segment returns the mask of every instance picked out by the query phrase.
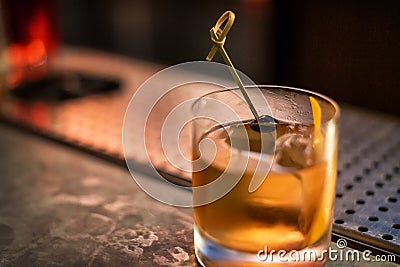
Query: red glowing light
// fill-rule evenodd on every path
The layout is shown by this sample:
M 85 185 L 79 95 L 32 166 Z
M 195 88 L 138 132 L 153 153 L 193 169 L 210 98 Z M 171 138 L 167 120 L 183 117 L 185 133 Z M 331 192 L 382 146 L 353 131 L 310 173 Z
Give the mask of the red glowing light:
M 46 54 L 46 49 L 42 40 L 38 39 L 36 39 L 31 41 L 28 45 L 26 50 L 26 54 L 28 61 L 30 65 L 40 65 L 44 63 L 45 63 L 47 57 Z

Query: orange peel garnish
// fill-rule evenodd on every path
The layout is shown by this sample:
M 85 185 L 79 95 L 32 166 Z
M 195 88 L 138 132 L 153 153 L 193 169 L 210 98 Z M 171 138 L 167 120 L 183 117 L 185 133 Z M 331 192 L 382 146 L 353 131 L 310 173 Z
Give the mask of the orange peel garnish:
M 323 235 L 327 229 L 328 224 L 331 216 L 331 210 L 327 208 L 329 200 L 328 192 L 326 192 L 326 187 L 331 185 L 325 184 L 326 180 L 322 184 L 323 189 L 322 190 L 320 199 L 315 201 L 320 201 L 319 206 L 316 211 L 311 225 L 305 241 L 306 246 L 313 244 L 319 240 Z M 324 137 L 321 130 L 321 122 L 322 118 L 321 112 L 321 108 L 318 102 L 314 97 L 310 96 L 309 98 L 312 110 L 314 129 L 314 134 L 313 145 L 315 161 L 316 164 L 320 163 L 323 156 L 323 141 Z M 320 175 L 321 177 L 313 177 L 316 179 L 323 179 L 327 172 L 323 171 Z

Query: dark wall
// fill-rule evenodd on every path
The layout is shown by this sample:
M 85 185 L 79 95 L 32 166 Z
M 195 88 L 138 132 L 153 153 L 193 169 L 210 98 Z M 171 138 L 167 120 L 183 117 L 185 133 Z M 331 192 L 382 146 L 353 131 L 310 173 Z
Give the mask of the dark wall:
M 60 8 L 62 30 L 65 44 L 85 46 L 170 65 L 190 60 L 203 60 L 211 46 L 209 30 L 219 16 L 227 9 L 233 10 L 237 16 L 234 26 L 228 36 L 225 46 L 237 68 L 246 73 L 258 83 L 279 84 L 307 88 L 324 93 L 339 101 L 342 101 L 400 115 L 400 22 L 400 1 L 390 0 L 379 1 L 309 0 L 204 0 L 200 1 L 170 0 L 117 0 L 113 1 L 103 0 L 94 1 L 86 0 L 58 0 Z
M 212 45 L 209 32 L 216 21 L 226 10 L 233 10 L 236 14 L 235 23 L 228 36 L 225 47 L 236 67 L 246 73 L 257 82 L 262 83 L 270 82 L 272 78 L 271 74 L 273 43 L 269 40 L 271 36 L 271 23 L 273 11 L 273 3 L 265 0 L 206 0 L 198 1 L 176 0 L 116 0 L 112 1 L 106 0 L 58 0 L 60 8 L 61 22 L 65 43 L 72 45 L 82 45 L 170 65 L 187 61 L 204 60 Z M 221 58 L 217 56 L 216 60 L 222 62 Z
M 275 63 L 275 76 L 276 82 L 313 89 L 329 95 L 338 100 L 370 108 L 400 115 L 400 1 L 337 1 L 321 1 L 315 0 L 299 1 L 279 0 L 277 33 L 278 39 L 278 57 Z

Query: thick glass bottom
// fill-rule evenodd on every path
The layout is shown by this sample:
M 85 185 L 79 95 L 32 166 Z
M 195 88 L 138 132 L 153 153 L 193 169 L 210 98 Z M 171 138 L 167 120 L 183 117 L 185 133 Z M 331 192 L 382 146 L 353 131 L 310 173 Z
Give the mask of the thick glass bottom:
M 271 266 L 275 267 L 284 266 L 294 266 L 298 267 L 305 266 L 324 266 L 328 257 L 327 248 L 327 244 L 329 244 L 329 240 L 322 240 L 311 247 L 308 247 L 298 251 L 288 251 L 283 254 L 283 252 L 275 251 L 269 251 L 267 247 L 261 248 L 258 253 L 252 253 L 232 250 L 214 242 L 204 235 L 199 228 L 195 224 L 194 231 L 194 241 L 196 257 L 200 264 L 205 267 L 212 267 L 217 266 L 244 267 Z

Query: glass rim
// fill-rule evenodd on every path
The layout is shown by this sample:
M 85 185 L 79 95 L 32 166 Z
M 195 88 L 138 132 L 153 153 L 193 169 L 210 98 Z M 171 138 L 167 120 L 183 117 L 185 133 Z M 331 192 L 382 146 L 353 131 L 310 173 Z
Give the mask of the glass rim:
M 263 88 L 272 88 L 270 89 L 276 88 L 285 89 L 289 91 L 306 93 L 308 95 L 315 96 L 326 101 L 333 106 L 333 107 L 335 111 L 332 117 L 327 120 L 323 124 L 328 122 L 330 121 L 337 120 L 340 118 L 341 112 L 340 107 L 336 101 L 329 97 L 325 95 L 311 90 L 288 86 L 272 85 L 267 85 L 264 84 L 260 85 L 245 85 L 244 87 L 249 89 L 254 88 L 259 88 L 260 90 Z M 230 87 L 232 88 L 227 88 L 219 90 L 216 90 L 205 94 L 199 97 L 192 103 L 191 108 L 192 112 L 194 109 L 195 105 L 197 105 L 200 100 L 210 95 L 224 92 L 236 90 L 240 90 L 240 88 L 238 87 Z

